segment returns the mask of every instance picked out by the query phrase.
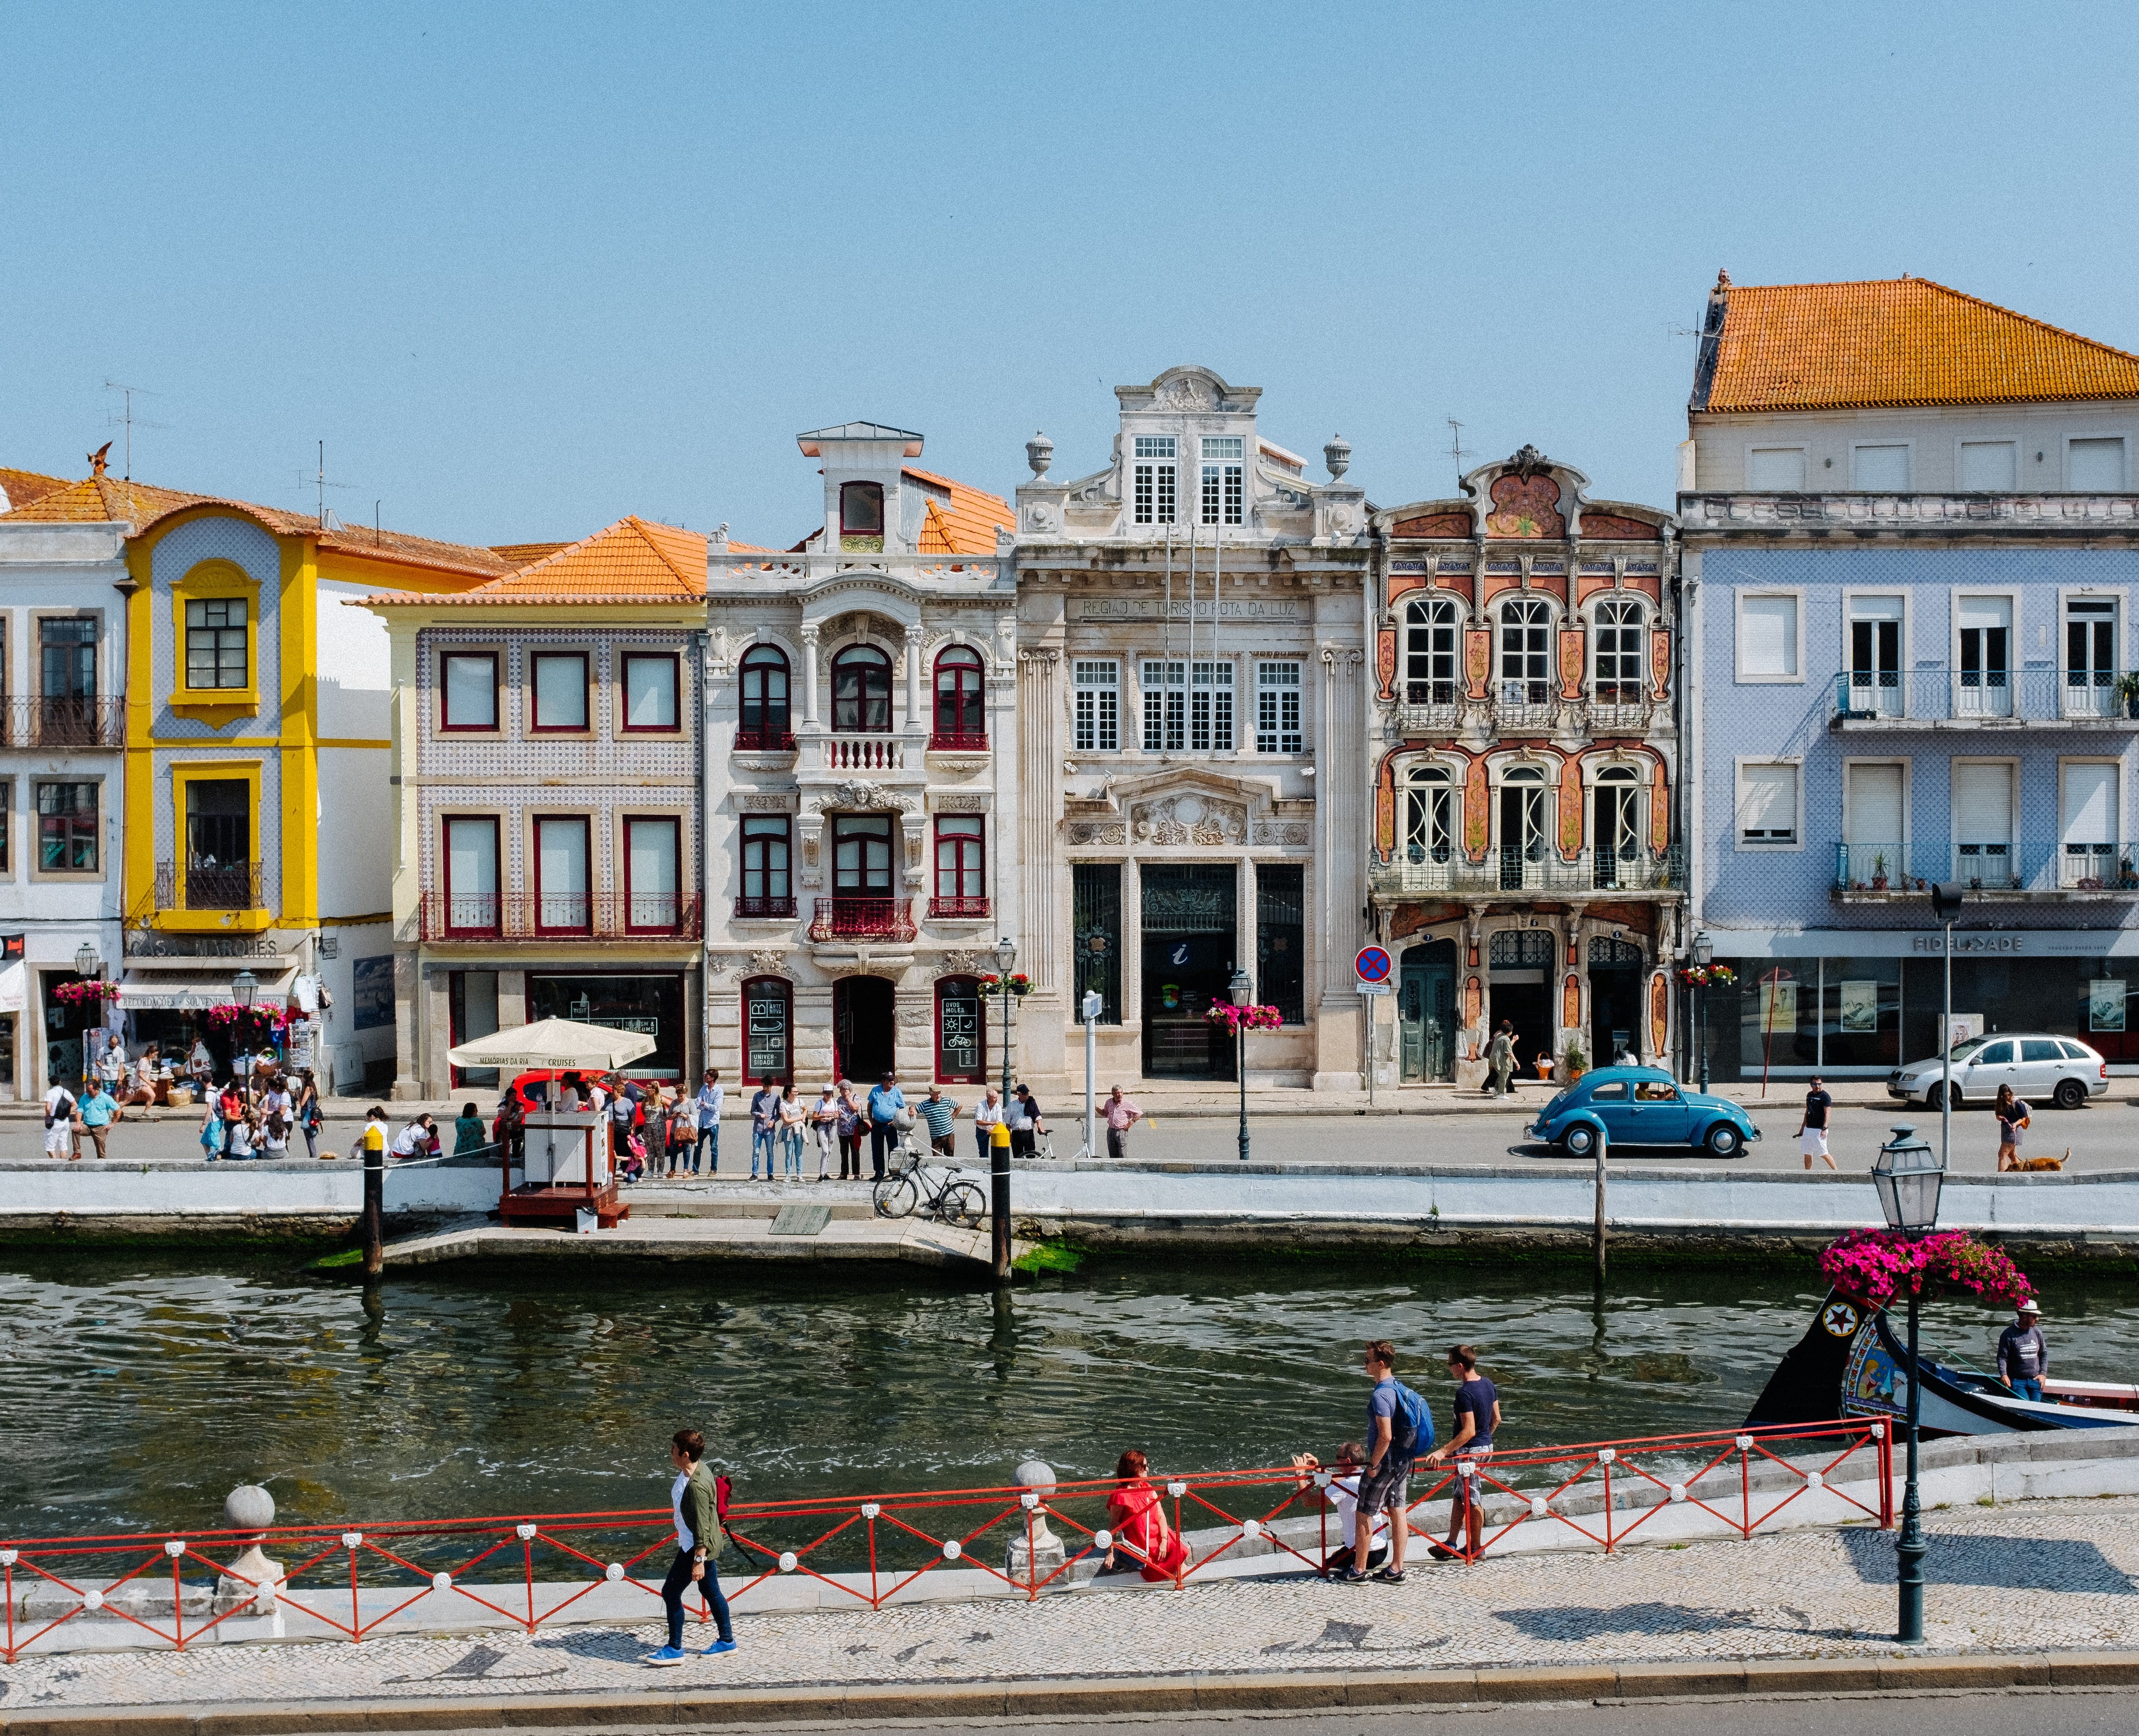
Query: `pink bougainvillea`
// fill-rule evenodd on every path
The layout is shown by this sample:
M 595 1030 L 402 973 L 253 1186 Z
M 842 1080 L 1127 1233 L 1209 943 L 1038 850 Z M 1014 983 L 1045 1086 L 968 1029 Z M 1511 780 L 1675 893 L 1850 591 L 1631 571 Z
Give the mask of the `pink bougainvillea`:
M 1863 1229 L 1845 1234 L 1821 1254 L 1819 1264 L 1822 1274 L 1832 1286 L 1863 1302 L 1880 1306 L 1912 1292 L 1920 1296 L 1937 1294 L 1940 1285 L 1950 1285 L 1994 1302 L 2015 1303 L 2032 1293 L 2033 1285 L 2003 1250 L 1984 1243 L 1965 1231 L 1943 1231 L 1911 1239 L 1882 1229 Z
M 56 999 L 64 1004 L 75 1005 L 96 1001 L 120 1000 L 121 994 L 121 984 L 101 979 L 61 983 L 53 991 Z
M 1221 1025 L 1230 1033 L 1236 1033 L 1242 1029 L 1277 1029 L 1282 1026 L 1282 1015 L 1277 1007 L 1268 1005 L 1256 1005 L 1237 1008 L 1228 1002 L 1216 1002 L 1211 1006 L 1206 1015 L 1207 1020 L 1214 1024 Z

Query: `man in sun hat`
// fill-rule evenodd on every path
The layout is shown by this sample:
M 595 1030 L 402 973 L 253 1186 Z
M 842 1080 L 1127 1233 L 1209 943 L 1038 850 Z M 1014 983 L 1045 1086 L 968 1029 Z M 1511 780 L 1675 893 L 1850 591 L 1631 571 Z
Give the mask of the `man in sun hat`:
M 2004 1330 L 1998 1344 L 1996 1364 L 2002 1381 L 2016 1396 L 2039 1402 L 2044 1400 L 2043 1379 L 2047 1375 L 2048 1356 L 2046 1340 L 2039 1325 L 2040 1307 L 2032 1297 L 2023 1298 L 2016 1306 L 2015 1323 Z

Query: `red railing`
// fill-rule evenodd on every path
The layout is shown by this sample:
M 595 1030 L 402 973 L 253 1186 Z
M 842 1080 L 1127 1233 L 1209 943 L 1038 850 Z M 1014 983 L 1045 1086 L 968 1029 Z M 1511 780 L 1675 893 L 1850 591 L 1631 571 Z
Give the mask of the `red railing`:
M 0 1588 L 6 1610 L 0 1660 L 10 1665 L 68 1622 L 115 1618 L 181 1651 L 233 1618 L 277 1611 L 356 1642 L 430 1598 L 464 1601 L 531 1633 L 570 1611 L 604 1619 L 651 1610 L 673 1548 L 673 1516 L 667 1509 L 236 1532 L 113 1534 L 16 1540 L 0 1546 Z M 1465 1538 L 1456 1554 L 1473 1561 L 1531 1527 L 1560 1527 L 1575 1546 L 1614 1550 L 1673 1510 L 1706 1517 L 1676 1534 L 1752 1536 L 1801 1500 L 1823 1494 L 1836 1507 L 1824 1522 L 1894 1523 L 1892 1442 L 1883 1423 L 1855 1421 L 1530 1450 L 1419 1470 L 1412 1511 L 1475 1474 L 1484 1518 L 1475 1551 Z M 980 1577 L 957 1592 L 1035 1598 L 1110 1548 L 1130 1572 L 1148 1565 L 1147 1554 L 1109 1530 L 1114 1479 L 1061 1481 L 1048 1489 L 992 1488 L 734 1504 L 721 1577 L 732 1602 L 795 1574 L 877 1610 L 932 1572 L 962 1568 Z M 1329 1472 L 1285 1466 L 1153 1479 L 1175 1535 L 1186 1533 L 1195 1547 L 1162 1577 L 1177 1585 L 1265 1548 L 1319 1573 L 1329 1572 L 1334 1527 Z M 232 1582 L 228 1597 L 183 1577 L 188 1565 Z M 1059 1564 L 1045 1535 L 1050 1522 L 1063 1528 Z M 1876 1484 L 1867 1502 L 1836 1484 Z M 261 1562 L 279 1558 L 281 1572 L 271 1586 Z
M 791 919 L 797 915 L 796 901 L 791 897 L 752 896 L 744 895 L 736 898 L 733 914 L 737 919 L 749 920 Z
M 985 732 L 938 731 L 931 734 L 928 744 L 928 751 L 937 752 L 985 752 L 988 746 L 988 737 Z
M 908 900 L 903 898 L 833 896 L 815 898 L 814 918 L 808 932 L 810 940 L 820 941 L 845 937 L 912 941 L 918 936 Z
M 697 939 L 701 932 L 701 902 L 698 895 L 498 893 L 448 897 L 437 891 L 422 893 L 421 932 L 424 940 L 497 940 L 586 941 Z
M 962 920 L 986 918 L 990 915 L 991 902 L 986 896 L 976 897 L 933 897 L 929 901 L 928 915 L 931 919 Z
M 795 745 L 791 729 L 766 729 L 763 730 L 738 730 L 734 743 L 736 751 L 792 751 Z

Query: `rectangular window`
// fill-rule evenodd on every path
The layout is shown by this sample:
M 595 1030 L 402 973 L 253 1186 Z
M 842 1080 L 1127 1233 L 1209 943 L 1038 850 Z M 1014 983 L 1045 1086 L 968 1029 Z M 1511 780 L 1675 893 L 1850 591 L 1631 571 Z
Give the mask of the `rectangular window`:
M 1755 447 L 1748 450 L 1746 487 L 1752 492 L 1802 492 L 1805 486 L 1806 452 L 1803 447 Z
M 1794 763 L 1745 764 L 1740 767 L 1737 805 L 1739 836 L 1742 844 L 1766 845 L 1795 844 L 1798 834 L 1799 785 L 1799 768 Z
M 584 817 L 546 817 L 535 819 L 536 885 L 536 925 L 539 931 L 585 932 L 591 926 L 589 823 Z
M 2065 604 L 2066 651 L 2064 682 L 2065 715 L 2080 716 L 2117 715 L 2122 703 L 2115 692 L 2119 672 L 2117 604 L 2112 598 L 2069 598 Z
M 2060 767 L 2061 803 L 2059 887 L 2089 889 L 2115 883 L 2119 856 L 2120 766 L 2115 762 L 2067 762 Z
M 1234 747 L 1234 666 L 1229 661 L 1198 662 L 1192 666 L 1191 690 L 1190 750 L 1197 752 L 1231 752 Z
M 1136 435 L 1133 444 L 1133 521 L 1140 524 L 1173 524 L 1176 513 L 1177 443 L 1174 436 Z
M 624 822 L 626 868 L 626 928 L 637 931 L 672 932 L 678 927 L 680 917 L 680 822 L 673 816 L 629 817 Z
M 1910 488 L 1910 448 L 1904 443 L 1858 445 L 1852 450 L 1852 488 L 1860 491 L 1905 492 Z
M 497 726 L 497 659 L 495 653 L 445 653 L 440 658 L 441 729 L 446 731 L 494 731 Z
M 186 604 L 186 687 L 195 690 L 242 689 L 247 686 L 247 604 L 242 599 L 189 599 Z
M 587 659 L 584 653 L 536 653 L 531 656 L 532 685 L 532 729 L 536 731 L 583 731 L 588 728 Z
M 1977 441 L 1960 443 L 1958 458 L 1958 487 L 1964 491 L 2002 492 L 2014 490 L 2017 479 L 2017 452 L 2013 441 Z
M 1262 753 L 1299 754 L 1304 751 L 1301 722 L 1300 664 L 1295 661 L 1259 663 L 1256 667 L 1256 749 Z
M 986 914 L 984 821 L 981 815 L 939 815 L 935 821 L 935 863 L 934 897 L 938 905 L 937 914 Z M 948 912 L 941 907 L 947 902 L 956 907 Z
M 1076 752 L 1115 752 L 1119 747 L 1119 665 L 1112 660 L 1076 660 L 1074 664 L 1074 743 Z
M 1858 886 L 1905 876 L 1908 871 L 1905 850 L 1906 770 L 1902 764 L 1855 762 L 1844 765 L 1844 840 L 1847 855 L 1847 883 Z
M 623 657 L 623 728 L 627 731 L 675 731 L 678 727 L 678 663 L 674 654 L 633 654 Z
M 1115 863 L 1073 863 L 1073 956 L 1070 976 L 1076 996 L 1071 1015 L 1083 1023 L 1082 1001 L 1086 991 L 1097 991 L 1102 998 L 1098 1023 L 1119 1024 L 1121 1016 L 1121 867 Z
M 1853 597 L 1849 602 L 1848 640 L 1850 710 L 1860 715 L 1902 715 L 1904 699 L 1902 678 L 1902 634 L 1906 599 L 1898 595 Z
M 2004 888 L 2016 883 L 2017 870 L 2012 852 L 2014 767 L 2007 762 L 1979 762 L 1955 760 L 1951 762 L 1951 824 L 1955 852 L 1954 876 L 1967 884 Z
M 795 913 L 790 873 L 790 821 L 786 816 L 746 816 L 742 822 L 742 908 L 737 913 L 741 916 L 781 917 Z
M 40 651 L 40 697 L 47 703 L 94 701 L 97 695 L 97 648 L 101 622 L 95 616 L 66 618 L 41 618 L 37 622 Z
M 836 815 L 833 821 L 835 897 L 888 898 L 893 890 L 892 859 L 894 821 L 889 814 Z
M 1186 747 L 1186 663 L 1181 661 L 1146 660 L 1141 667 L 1143 748 L 1148 752 L 1180 751 Z
M 2012 647 L 2013 605 L 2010 597 L 1961 595 L 1954 600 L 1958 633 L 1958 684 L 1952 697 L 1955 716 L 2011 716 L 2010 654 Z
M 1244 517 L 1244 439 L 1239 437 L 1207 437 L 1202 439 L 1202 523 L 1241 525 Z
M 1799 600 L 1794 595 L 1740 594 L 1738 677 L 1740 681 L 1795 681 L 1799 679 Z
M 494 932 L 499 927 L 498 822 L 494 817 L 453 817 L 443 821 L 445 864 L 445 927 L 448 932 Z
M 38 822 L 38 866 L 40 872 L 52 873 L 95 873 L 100 868 L 99 787 L 95 783 L 41 782 L 34 786 Z
M 2067 449 L 2067 488 L 2072 491 L 2107 493 L 2121 492 L 2127 489 L 2125 443 L 2122 437 L 2077 438 L 2068 441 Z
M 1304 1024 L 1304 865 L 1258 863 L 1255 869 L 1257 903 L 1257 965 L 1256 997 L 1258 1003 L 1277 1006 L 1285 1025 Z

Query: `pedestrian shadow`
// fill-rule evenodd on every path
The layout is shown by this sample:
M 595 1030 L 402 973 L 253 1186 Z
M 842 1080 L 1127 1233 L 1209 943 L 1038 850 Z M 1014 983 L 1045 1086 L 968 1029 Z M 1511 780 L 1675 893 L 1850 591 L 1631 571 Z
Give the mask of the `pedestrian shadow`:
M 663 1642 L 644 1639 L 630 1629 L 586 1627 L 544 1635 L 532 1641 L 531 1650 L 560 1652 L 570 1657 L 592 1661 L 638 1665 L 651 1647 Z M 687 1630 L 686 1644 L 690 1645 L 693 1632 Z
M 2132 1595 L 2139 1591 L 2130 1575 L 2105 1558 L 2097 1545 L 2083 1540 L 1951 1533 L 1933 1535 L 1923 1564 L 1926 1583 L 2012 1590 Z M 1864 1583 L 1892 1585 L 1897 1582 L 1896 1546 L 1893 1534 L 1848 1528 L 1837 1534 Z
M 1713 1633 L 1721 1630 L 1750 1629 L 1760 1626 L 1750 1612 L 1668 1604 L 1654 1601 L 1608 1607 L 1569 1606 L 1493 1611 L 1496 1618 L 1513 1626 L 1527 1638 L 1539 1640 L 1577 1640 L 1612 1635 L 1667 1636 Z

